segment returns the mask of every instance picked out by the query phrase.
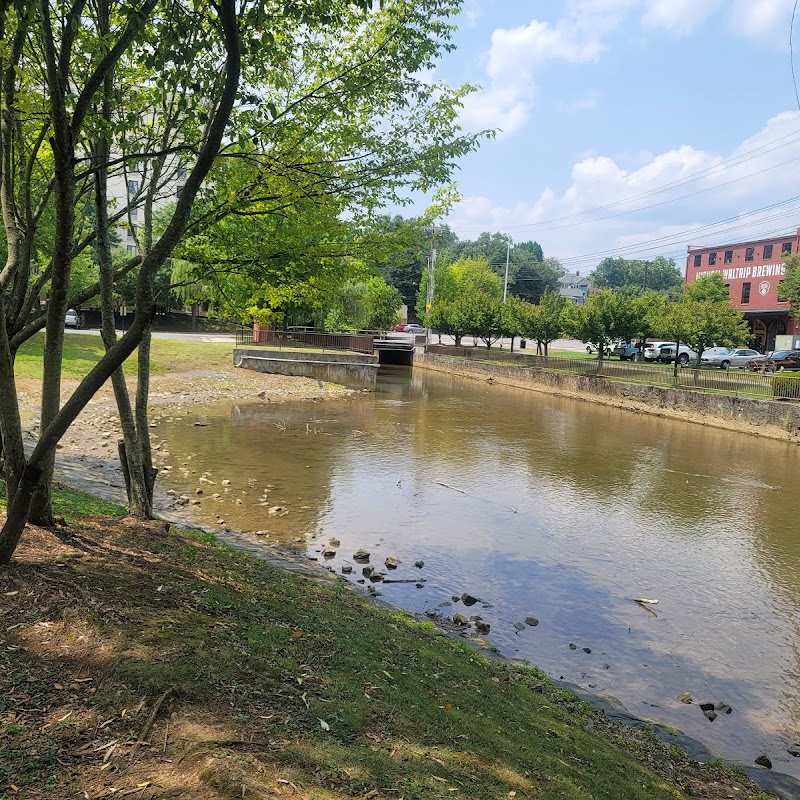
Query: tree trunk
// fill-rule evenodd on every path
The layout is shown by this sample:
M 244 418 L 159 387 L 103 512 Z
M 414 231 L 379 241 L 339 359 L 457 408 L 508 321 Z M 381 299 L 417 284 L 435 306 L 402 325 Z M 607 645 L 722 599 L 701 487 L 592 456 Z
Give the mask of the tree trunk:
M 109 234 L 108 204 L 107 189 L 110 146 L 108 140 L 101 135 L 95 145 L 94 153 L 95 169 L 96 250 L 99 267 L 101 310 L 101 333 L 107 352 L 115 345 L 116 339 L 113 304 L 113 276 L 114 272 Z M 120 464 L 125 478 L 129 512 L 133 516 L 146 519 L 152 516 L 150 497 L 147 488 L 146 473 L 143 467 L 136 423 L 132 409 L 123 368 L 119 367 L 112 373 L 111 380 L 124 440 L 118 452 L 125 461 Z M 102 115 L 106 119 L 110 119 L 113 82 L 113 72 L 106 77 L 103 88 Z M 99 25 L 102 33 L 107 34 L 110 29 L 107 0 L 100 0 L 98 7 Z
M 141 264 L 137 288 L 137 316 L 127 334 L 109 350 L 82 380 L 51 421 L 42 430 L 24 471 L 13 501 L 9 504 L 7 518 L 0 532 L 0 564 L 8 563 L 24 528 L 32 495 L 40 482 L 43 469 L 55 452 L 58 442 L 103 384 L 134 350 L 141 340 L 145 328 L 152 318 L 152 284 L 157 270 L 164 264 L 186 229 L 193 204 L 219 150 L 236 97 L 241 73 L 241 54 L 236 9 L 233 0 L 220 0 L 216 8 L 223 33 L 225 53 L 224 86 L 202 145 L 166 228 L 151 252 Z M 53 151 L 57 169 L 64 165 L 64 143 L 58 117 L 64 117 L 64 90 L 60 84 L 49 17 L 45 13 L 42 34 L 47 63 L 51 106 L 53 110 Z M 152 11 L 154 3 L 146 4 L 123 35 L 123 45 L 130 43 L 134 33 Z M 78 98 L 72 118 L 80 128 L 91 94 L 85 91 Z M 64 209 L 61 187 L 56 180 L 56 206 L 58 223 Z M 60 244 L 62 229 L 57 225 L 56 245 Z M 60 322 L 63 342 L 63 313 Z M 69 263 L 63 265 L 68 273 Z M 71 24 L 64 29 L 71 32 Z M 90 76 L 86 86 L 92 85 Z M 66 163 L 73 165 L 72 157 Z
M 0 441 L 2 445 L 3 468 L 6 484 L 6 498 L 8 507 L 12 504 L 26 464 L 18 399 L 14 379 L 14 366 L 10 356 L 8 334 L 5 322 L 4 301 L 4 293 L 0 292 Z M 0 540 L 0 550 L 3 545 Z
M 150 354 L 152 335 L 152 327 L 148 324 L 138 350 L 138 378 L 135 411 L 135 422 L 140 462 L 144 477 L 144 483 L 151 515 L 152 511 L 155 477 L 158 471 L 153 469 L 148 412 L 150 376 Z

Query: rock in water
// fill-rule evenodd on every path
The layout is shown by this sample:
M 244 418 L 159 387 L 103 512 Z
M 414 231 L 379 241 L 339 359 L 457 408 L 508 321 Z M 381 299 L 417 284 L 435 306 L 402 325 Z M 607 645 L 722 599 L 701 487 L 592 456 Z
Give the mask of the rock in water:
M 530 616 L 525 618 L 525 623 L 529 626 L 535 627 L 539 624 L 539 620 L 532 616 Z
M 342 574 L 351 574 L 354 568 L 350 565 L 342 565 L 341 570 Z
M 684 692 L 676 698 L 682 703 L 687 704 L 692 704 L 693 700 L 692 695 L 688 692 Z
M 420 560 L 414 562 L 414 567 L 421 569 L 424 567 L 424 561 Z
M 491 628 L 490 624 L 484 621 L 476 621 L 475 626 L 476 632 L 479 634 L 484 635 L 489 633 Z
M 772 763 L 770 758 L 765 754 L 760 754 L 755 760 L 755 764 L 762 766 L 768 769 L 772 769 Z
M 701 703 L 699 706 L 706 718 L 713 722 L 717 716 L 714 705 L 713 703 Z
M 358 562 L 364 563 L 368 561 L 370 557 L 370 553 L 362 548 L 358 548 L 353 554 L 353 559 Z
M 469 622 L 466 616 L 460 612 L 456 612 L 453 616 L 452 619 L 455 624 L 465 627 L 469 625 Z
M 395 555 L 390 555 L 384 560 L 385 566 L 389 569 L 395 569 L 402 563 L 400 558 Z
M 569 649 L 574 650 L 578 649 L 577 648 L 577 645 L 574 643 L 569 643 Z
M 471 606 L 475 604 L 479 601 L 478 598 L 474 597 L 467 593 L 463 593 L 460 599 L 464 604 L 466 606 Z

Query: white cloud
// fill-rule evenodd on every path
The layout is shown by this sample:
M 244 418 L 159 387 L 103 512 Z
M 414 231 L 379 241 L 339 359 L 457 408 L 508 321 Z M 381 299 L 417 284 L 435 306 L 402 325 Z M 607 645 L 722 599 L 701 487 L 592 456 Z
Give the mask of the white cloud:
M 550 61 L 560 61 L 573 64 L 596 61 L 605 50 L 605 38 L 624 18 L 624 12 L 634 0 L 587 0 L 569 3 L 566 15 L 553 24 L 534 19 L 524 26 L 494 30 L 491 37 L 491 46 L 485 56 L 486 70 L 489 81 L 488 88 L 471 97 L 462 114 L 462 120 L 468 128 L 498 127 L 508 134 L 524 126 L 528 119 L 534 101 L 536 68 Z
M 733 0 L 730 21 L 730 26 L 734 33 L 774 48 L 784 49 L 788 47 L 791 20 L 794 0 Z M 797 43 L 799 33 L 796 29 L 794 38 Z
M 489 49 L 482 55 L 486 70 L 485 88 L 469 100 L 462 114 L 462 121 L 468 129 L 499 128 L 508 135 L 527 124 L 534 104 L 537 70 L 550 61 L 576 64 L 596 62 L 611 46 L 612 35 L 629 19 L 639 17 L 645 31 L 654 32 L 663 31 L 679 36 L 690 35 L 716 14 L 724 14 L 724 24 L 733 34 L 773 47 L 786 47 L 794 0 L 566 0 L 563 14 L 553 22 L 533 18 L 526 24 L 508 28 L 497 28 L 492 32 Z M 477 5 L 469 5 L 464 13 L 468 26 L 474 26 L 481 13 Z
M 693 32 L 709 18 L 721 5 L 722 0 L 644 0 L 644 13 L 642 17 L 642 24 L 647 29 L 664 30 L 674 34 L 685 35 Z
M 728 153 L 711 153 L 684 144 L 646 159 L 631 170 L 623 168 L 615 159 L 602 155 L 583 158 L 572 166 L 568 187 L 559 193 L 547 187 L 538 198 L 501 207 L 485 197 L 466 197 L 447 221 L 462 238 L 473 238 L 483 230 L 508 232 L 517 241 L 537 239 L 547 254 L 566 259 L 573 268 L 592 269 L 606 254 L 651 257 L 662 254 L 674 257 L 682 265 L 687 244 L 723 243 L 791 231 L 800 224 L 800 201 L 769 207 L 800 194 L 795 178 L 796 164 L 800 162 L 800 112 L 785 112 L 769 120 L 764 127 Z

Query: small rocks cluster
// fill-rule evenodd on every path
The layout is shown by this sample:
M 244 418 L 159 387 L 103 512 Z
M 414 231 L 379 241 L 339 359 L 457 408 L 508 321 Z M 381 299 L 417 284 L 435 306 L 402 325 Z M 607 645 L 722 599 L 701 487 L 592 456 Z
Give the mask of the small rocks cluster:
M 732 713 L 732 707 L 727 703 L 722 701 L 717 703 L 709 702 L 698 703 L 698 706 L 708 720 L 712 722 L 718 717 L 718 713 L 723 713 L 729 715 Z M 688 705 L 695 703 L 690 692 L 684 692 L 677 697 L 680 702 Z
M 397 570 L 403 562 L 397 555 L 392 554 L 386 557 L 383 562 L 386 572 L 369 563 L 372 557 L 371 553 L 363 548 L 358 548 L 351 556 L 353 562 L 357 565 L 362 565 L 361 578 L 356 579 L 356 583 L 365 584 L 368 580 L 370 584 L 385 583 L 414 583 L 417 588 L 424 588 L 426 578 L 397 579 L 388 577 L 389 573 Z M 323 546 L 315 551 L 321 554 L 324 561 L 331 561 L 336 557 L 341 544 L 337 538 L 333 537 Z M 356 571 L 352 563 L 343 563 L 340 568 L 342 575 L 352 575 Z M 381 593 L 374 586 L 370 585 L 366 588 L 370 595 L 378 597 Z M 423 561 L 419 560 L 413 563 L 417 569 L 421 569 L 425 566 Z M 329 565 L 327 569 L 334 570 Z

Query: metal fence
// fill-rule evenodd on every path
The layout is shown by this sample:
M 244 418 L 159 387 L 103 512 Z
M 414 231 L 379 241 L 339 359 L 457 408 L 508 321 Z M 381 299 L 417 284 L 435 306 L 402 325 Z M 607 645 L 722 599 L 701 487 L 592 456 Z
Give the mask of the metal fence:
M 742 370 L 734 370 L 679 368 L 676 377 L 672 365 L 665 365 L 580 358 L 548 357 L 491 348 L 429 346 L 427 351 L 434 354 L 455 355 L 472 360 L 488 361 L 516 366 L 616 380 L 627 382 L 719 393 L 763 399 L 800 400 L 800 372 L 772 374 Z
M 374 349 L 374 336 L 370 334 L 331 333 L 300 329 L 296 330 L 278 331 L 244 327 L 237 332 L 236 341 L 237 346 L 261 346 L 279 349 L 288 348 L 304 348 L 321 350 L 348 351 L 372 354 Z

